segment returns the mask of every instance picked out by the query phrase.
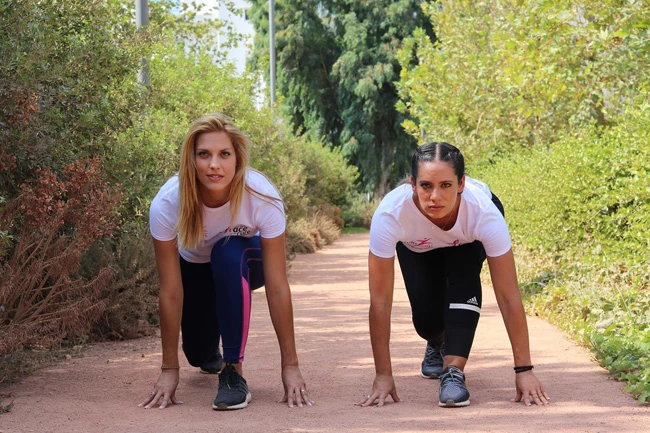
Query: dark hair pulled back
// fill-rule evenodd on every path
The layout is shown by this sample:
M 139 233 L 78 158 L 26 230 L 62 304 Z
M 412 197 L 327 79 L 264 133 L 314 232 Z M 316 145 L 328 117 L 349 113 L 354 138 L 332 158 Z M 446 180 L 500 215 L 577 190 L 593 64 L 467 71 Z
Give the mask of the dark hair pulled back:
M 423 162 L 442 161 L 449 163 L 453 169 L 457 177 L 459 182 L 465 173 L 465 164 L 463 155 L 457 147 L 445 142 L 431 142 L 420 146 L 413 151 L 411 162 L 411 175 L 415 181 L 417 179 L 419 164 Z

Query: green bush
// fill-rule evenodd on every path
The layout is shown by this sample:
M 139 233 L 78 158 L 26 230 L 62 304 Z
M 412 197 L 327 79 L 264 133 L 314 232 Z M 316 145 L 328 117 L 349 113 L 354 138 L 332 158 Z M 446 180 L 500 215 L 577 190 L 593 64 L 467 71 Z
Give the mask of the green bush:
M 0 154 L 7 153 L 16 158 L 13 171 L 4 172 L 0 182 L 0 195 L 8 199 L 13 198 L 22 182 L 33 175 L 36 170 L 48 167 L 60 172 L 63 167 L 82 156 L 104 154 L 114 134 L 131 125 L 143 107 L 135 78 L 139 65 L 140 52 L 146 47 L 147 37 L 136 38 L 134 21 L 120 7 L 127 2 L 115 0 L 103 2 L 38 0 L 0 1 L 0 125 Z
M 431 18 L 438 42 L 432 43 L 423 30 L 417 31 L 402 53 L 401 109 L 415 118 L 415 122 L 409 120 L 404 124 L 414 136 L 454 143 L 466 153 L 503 153 L 517 147 L 543 146 L 557 139 L 567 132 L 575 132 L 590 124 L 609 125 L 622 113 L 640 85 L 648 80 L 650 68 L 649 38 L 650 10 L 646 2 L 610 0 L 596 0 L 577 3 L 571 0 L 480 1 L 466 0 L 439 0 L 425 3 L 424 8 Z M 419 62 L 410 62 L 414 52 Z
M 301 162 L 304 166 L 306 175 L 305 194 L 309 199 L 310 204 L 314 206 L 324 206 L 331 205 L 342 207 L 348 204 L 355 192 L 355 183 L 358 177 L 358 171 L 356 167 L 348 165 L 339 148 L 331 148 L 317 142 L 304 140 L 300 145 L 299 153 L 301 157 Z
M 628 389 L 642 402 L 650 396 L 648 350 L 648 333 L 650 329 L 650 263 L 647 258 L 650 247 L 650 186 L 647 181 L 650 170 L 650 106 L 644 104 L 641 109 L 629 111 L 619 125 L 606 129 L 593 128 L 579 135 L 565 138 L 553 144 L 547 149 L 535 149 L 478 169 L 476 176 L 487 182 L 505 204 L 507 219 L 517 245 L 538 258 L 533 267 L 522 272 L 531 307 L 536 313 L 550 317 L 591 345 L 598 359 L 614 374 L 629 381 Z
M 351 200 L 342 210 L 342 217 L 345 223 L 345 227 L 357 227 L 370 228 L 372 217 L 376 209 L 379 204 L 379 200 L 368 200 L 366 194 L 358 194 L 351 199 Z
M 527 259 L 519 262 L 530 309 L 554 321 L 592 347 L 599 360 L 620 378 L 628 379 L 628 389 L 641 401 L 647 400 L 650 390 L 647 339 L 650 318 L 648 302 L 650 233 L 650 191 L 647 180 L 650 159 L 649 110 L 645 89 L 650 83 L 650 10 L 644 1 L 595 0 L 586 2 L 533 0 L 441 1 L 425 3 L 424 10 L 430 15 L 438 40 L 434 43 L 421 31 L 416 32 L 401 54 L 402 71 L 399 108 L 414 118 L 403 125 L 421 140 L 448 141 L 458 146 L 469 158 L 473 176 L 486 181 L 503 201 L 517 251 Z M 411 62 L 414 53 L 419 61 Z
M 232 43 L 239 37 L 216 21 L 197 22 L 187 8 L 172 13 L 175 2 L 164 0 L 150 3 L 150 23 L 145 29 L 135 30 L 133 0 L 80 1 L 28 0 L 0 2 L 0 172 L 0 269 L 5 269 L 0 278 L 0 323 L 15 323 L 10 339 L 4 331 L 0 340 L 0 358 L 18 348 L 52 345 L 65 337 L 85 342 L 89 338 L 129 338 L 149 333 L 149 324 L 156 324 L 156 277 L 148 226 L 148 210 L 152 198 L 168 177 L 178 170 L 179 148 L 191 121 L 206 113 L 220 111 L 230 116 L 252 141 L 252 165 L 267 174 L 275 182 L 284 198 L 290 223 L 308 214 L 310 208 L 344 204 L 357 172 L 343 163 L 340 154 L 292 133 L 285 120 L 271 108 L 257 109 L 256 75 L 237 76 L 234 66 L 226 63 L 223 45 L 215 52 L 216 29 Z M 27 228 L 29 206 L 21 207 L 22 185 L 36 173 L 47 174 L 29 182 L 44 182 L 54 178 L 66 182 L 66 166 L 90 154 L 104 169 L 87 172 L 98 179 L 85 179 L 80 174 L 68 182 L 80 190 L 106 184 L 106 191 L 122 191 L 122 195 L 94 196 L 90 207 L 76 206 L 79 217 L 90 211 L 99 216 L 78 221 L 71 217 L 46 236 Z M 44 268 L 46 273 L 56 263 L 58 275 L 41 280 L 36 290 L 54 299 L 41 318 L 37 296 L 23 293 Z M 50 203 L 72 207 L 72 190 L 51 191 L 44 188 L 36 207 Z M 13 265 L 31 244 L 45 246 L 32 268 Z M 149 61 L 151 87 L 145 88 L 136 81 L 143 56 Z M 96 224 L 86 237 L 71 237 L 77 225 Z M 116 215 L 114 231 L 100 211 Z M 50 257 L 70 243 L 73 254 Z M 25 317 L 13 317 L 16 304 L 31 314 Z M 67 282 L 70 288 L 60 299 L 57 291 Z M 38 330 L 41 323 L 48 323 L 47 334 Z M 59 267 L 58 260 L 68 260 Z

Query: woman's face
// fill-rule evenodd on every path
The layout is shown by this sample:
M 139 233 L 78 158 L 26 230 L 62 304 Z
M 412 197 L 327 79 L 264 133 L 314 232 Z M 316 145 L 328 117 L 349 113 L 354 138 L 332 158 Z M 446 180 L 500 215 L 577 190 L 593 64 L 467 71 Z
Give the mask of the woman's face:
M 449 163 L 442 161 L 431 161 L 419 163 L 418 177 L 415 181 L 411 176 L 411 185 L 419 208 L 431 221 L 444 223 L 446 218 L 451 217 L 456 208 L 460 198 L 459 193 L 463 191 L 464 186 L 465 176 L 463 176 L 459 182 L 453 168 Z
M 236 165 L 237 161 L 235 151 L 229 136 L 224 131 L 203 133 L 196 139 L 194 159 L 195 157 L 196 173 L 199 184 L 199 190 L 202 201 L 207 207 L 220 207 L 228 201 L 230 186 L 236 171 Z

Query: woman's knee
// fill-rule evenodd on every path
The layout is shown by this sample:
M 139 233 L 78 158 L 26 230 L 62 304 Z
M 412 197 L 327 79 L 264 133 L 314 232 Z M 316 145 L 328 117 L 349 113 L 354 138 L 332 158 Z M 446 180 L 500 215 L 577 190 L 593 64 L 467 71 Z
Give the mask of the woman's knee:
M 234 264 L 241 259 L 241 254 L 244 248 L 241 239 L 237 237 L 226 237 L 228 238 L 223 238 L 216 242 L 211 251 L 211 259 L 212 263 Z
M 216 343 L 213 341 L 208 342 L 188 341 L 184 337 L 182 345 L 182 349 L 189 364 L 194 367 L 199 367 L 208 360 L 211 356 L 215 354 L 218 349 L 218 337 Z
M 429 313 L 429 314 L 419 316 L 415 315 L 413 317 L 413 322 L 415 330 L 420 337 L 428 341 L 433 342 L 443 339 L 445 327 L 444 321 L 440 320 L 431 320 L 431 318 L 434 314 Z
M 261 248 L 259 237 L 246 238 L 235 236 L 223 238 L 216 242 L 211 251 L 211 260 L 213 263 L 234 264 L 239 264 L 243 255 L 247 249 L 257 249 Z

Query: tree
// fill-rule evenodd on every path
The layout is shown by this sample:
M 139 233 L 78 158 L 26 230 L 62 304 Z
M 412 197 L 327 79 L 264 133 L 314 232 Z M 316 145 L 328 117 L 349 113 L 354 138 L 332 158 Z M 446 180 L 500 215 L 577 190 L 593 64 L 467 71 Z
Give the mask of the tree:
M 328 19 L 323 9 L 319 9 L 320 0 L 276 1 L 276 40 L 278 63 L 278 91 L 283 97 L 283 107 L 291 119 L 296 131 L 304 130 L 310 139 L 318 140 L 324 137 L 326 141 L 338 146 L 342 125 L 336 93 L 331 90 L 336 88 L 331 73 L 332 66 L 341 53 L 335 41 L 335 35 L 328 26 Z M 263 71 L 268 81 L 269 60 L 268 53 L 268 1 L 254 1 L 248 15 L 256 27 L 255 48 L 251 62 L 253 67 Z
M 144 40 L 135 38 L 135 25 L 121 9 L 125 0 L 114 0 L 103 2 L 64 1 L 29 1 L 21 2 L 1 2 L 0 7 L 0 103 L 0 154 L 12 155 L 15 163 L 14 170 L 3 174 L 0 184 L 0 195 L 10 199 L 16 194 L 18 186 L 38 169 L 49 167 L 59 170 L 82 155 L 95 155 L 105 153 L 105 146 L 114 134 L 133 122 L 133 115 L 142 108 L 136 82 L 130 79 L 137 71 Z
M 178 148 L 191 121 L 203 114 L 220 110 L 230 116 L 252 141 L 251 164 L 269 176 L 281 192 L 290 226 L 314 205 L 326 210 L 330 204 L 345 205 L 356 177 L 356 169 L 346 165 L 338 151 L 293 134 L 274 108 L 255 109 L 256 75 L 239 75 L 226 59 L 227 46 L 240 40 L 233 29 L 216 20 L 195 21 L 196 13 L 169 0 L 151 1 L 151 24 L 136 31 L 133 0 L 44 0 L 0 1 L 0 234 L 0 368 L 4 357 L 20 347 L 49 347 L 65 338 L 77 342 L 96 332 L 104 338 L 129 338 L 148 332 L 147 321 L 156 321 L 154 294 L 157 286 L 147 218 L 149 205 L 158 188 L 178 169 Z M 137 73 L 143 57 L 149 59 L 151 83 L 147 90 L 137 83 Z M 301 224 L 310 232 L 312 223 Z M 225 35 L 227 43 L 215 43 Z
M 276 10 L 278 69 L 278 90 L 283 97 L 282 104 L 289 115 L 295 131 L 304 130 L 311 139 L 322 138 L 333 146 L 341 146 L 343 153 L 349 161 L 359 168 L 364 189 L 380 196 L 386 193 L 395 182 L 408 172 L 408 158 L 417 141 L 405 133 L 401 126 L 406 117 L 394 109 L 398 99 L 396 83 L 399 79 L 401 67 L 396 57 L 404 39 L 410 36 L 417 27 L 433 38 L 432 27 L 420 9 L 422 1 L 412 0 L 389 1 L 315 0 L 290 1 L 278 0 Z M 256 40 L 252 63 L 259 68 L 268 65 L 268 18 L 267 1 L 253 0 L 248 14 L 256 28 Z
M 548 144 L 587 125 L 605 126 L 614 123 L 637 92 L 647 73 L 650 63 L 648 33 L 650 10 L 644 2 L 609 0 L 591 0 L 578 3 L 569 0 L 501 1 L 441 0 L 424 8 L 435 27 L 439 41 L 435 42 L 422 32 L 406 43 L 404 62 L 411 65 L 403 70 L 400 87 L 404 111 L 418 120 L 417 124 L 407 122 L 407 128 L 415 137 L 423 130 L 434 132 L 468 152 L 483 153 L 505 153 L 518 146 L 531 147 Z M 413 51 L 419 62 L 412 64 Z

